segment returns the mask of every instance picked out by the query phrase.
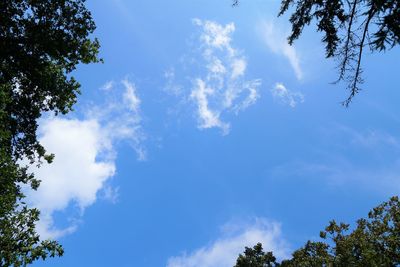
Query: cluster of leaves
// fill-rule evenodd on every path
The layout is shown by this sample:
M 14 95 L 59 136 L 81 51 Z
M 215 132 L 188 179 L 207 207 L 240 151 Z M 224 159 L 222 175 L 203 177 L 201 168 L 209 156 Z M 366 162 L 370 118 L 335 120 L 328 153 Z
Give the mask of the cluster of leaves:
M 0 151 L 0 196 L 1 194 L 0 209 L 0 266 L 24 266 L 40 258 L 44 259 L 48 256 L 54 257 L 55 255 L 61 256 L 63 253 L 63 249 L 57 242 L 48 240 L 40 241 L 40 237 L 35 230 L 35 224 L 39 218 L 39 211 L 36 209 L 28 208 L 22 201 L 24 196 L 21 190 L 20 183 L 31 183 L 32 187 L 37 189 L 37 184 L 31 182 L 35 181 L 32 175 L 28 173 L 26 167 L 21 167 L 17 164 L 14 161 L 5 150 L 1 148 Z
M 34 158 L 36 152 L 39 158 L 45 155 L 44 150 L 36 138 L 37 120 L 43 111 L 53 111 L 57 113 L 67 113 L 72 107 L 76 100 L 80 85 L 70 74 L 79 62 L 86 63 L 99 61 L 96 56 L 100 45 L 97 40 L 92 41 L 87 37 L 94 31 L 95 26 L 90 13 L 85 7 L 83 0 L 3 0 L 0 4 L 0 86 L 6 97 L 10 100 L 6 106 L 7 118 L 6 124 L 12 136 L 12 143 L 14 150 L 14 156 Z
M 349 224 L 339 223 L 331 221 L 325 230 L 320 233 L 322 240 L 318 242 L 308 241 L 305 246 L 297 250 L 292 254 L 292 258 L 278 263 L 272 253 L 273 252 L 264 253 L 261 244 L 257 244 L 254 248 L 246 248 L 243 256 L 239 255 L 235 267 L 255 267 L 278 266 L 284 267 L 329 266 L 400 266 L 400 199 L 396 196 L 378 206 L 370 211 L 367 219 L 358 219 L 356 228 L 351 231 Z
M 39 219 L 39 211 L 28 206 L 24 201 L 24 196 L 21 185 L 27 185 L 35 191 L 40 183 L 22 162 L 40 165 L 43 159 L 50 163 L 54 155 L 47 155 L 45 149 L 39 142 L 37 136 L 38 120 L 43 113 L 50 111 L 56 114 L 69 112 L 76 100 L 80 85 L 70 74 L 79 63 L 98 62 L 99 41 L 89 39 L 95 28 L 90 12 L 85 8 L 84 0 L 1 0 L 0 5 L 0 266 L 25 266 L 40 258 L 59 256 L 63 254 L 62 248 L 57 242 L 48 240 L 42 241 L 36 231 L 35 225 Z
M 234 267 L 270 267 L 277 266 L 276 258 L 274 257 L 272 252 L 268 252 L 266 253 L 263 251 L 262 244 L 258 242 L 253 248 L 245 247 L 244 255 L 240 254 Z

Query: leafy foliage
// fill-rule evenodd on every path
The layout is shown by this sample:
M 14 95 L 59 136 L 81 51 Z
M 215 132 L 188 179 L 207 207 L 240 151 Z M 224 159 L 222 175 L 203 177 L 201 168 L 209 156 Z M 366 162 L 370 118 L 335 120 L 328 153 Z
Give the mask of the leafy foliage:
M 245 250 L 244 255 L 240 254 L 234 267 L 269 267 L 278 266 L 276 262 L 276 258 L 273 256 L 272 252 L 269 252 L 265 253 L 262 248 L 262 244 L 258 243 L 252 248 L 250 248 L 246 247 Z
M 41 241 L 34 227 L 39 218 L 39 211 L 28 207 L 23 201 L 24 197 L 21 186 L 27 185 L 35 191 L 41 182 L 28 172 L 28 167 L 21 165 L 22 160 L 40 165 L 43 159 L 51 163 L 53 155 L 48 155 L 37 139 L 38 120 L 43 112 L 51 111 L 56 114 L 69 112 L 76 100 L 81 85 L 70 75 L 77 65 L 100 61 L 97 57 L 100 42 L 89 38 L 96 28 L 91 16 L 84 4 L 85 0 L 1 0 L 0 5 L 0 266 L 25 266 L 40 258 L 59 256 L 63 254 L 62 247 L 55 241 Z
M 30 184 L 33 189 L 37 188 L 39 184 L 32 174 L 29 174 L 26 167 L 22 167 L 15 163 L 15 161 L 10 155 L 9 151 L 2 146 L 0 149 L 0 245 L 0 266 L 24 266 L 40 258 L 44 259 L 48 256 L 59 256 L 63 254 L 63 249 L 57 242 L 48 240 L 44 241 L 40 241 L 39 235 L 35 232 L 35 224 L 39 218 L 39 210 L 29 208 L 21 201 L 24 197 L 20 184 Z M 3 140 L 5 132 L 0 132 Z
M 84 0 L 3 0 L 0 4 L 0 81 L 1 89 L 8 101 L 4 107 L 7 114 L 5 125 L 11 133 L 14 156 L 18 158 L 29 156 L 32 160 L 36 152 L 39 157 L 44 156 L 44 150 L 38 142 L 36 137 L 37 121 L 43 111 L 53 111 L 57 113 L 67 113 L 72 107 L 76 100 L 80 85 L 70 74 L 80 62 L 85 63 L 96 62 L 99 45 L 97 40 L 92 41 L 87 37 L 95 30 L 95 25 L 88 10 L 84 7 Z
M 318 242 L 308 241 L 305 246 L 295 251 L 290 259 L 277 263 L 271 252 L 264 253 L 261 248 L 261 244 L 259 244 L 252 249 L 246 248 L 245 252 L 245 256 L 240 255 L 236 267 L 280 266 L 284 267 L 329 266 L 400 266 L 400 202 L 398 197 L 396 196 L 378 206 L 370 211 L 366 219 L 362 218 L 357 221 L 357 226 L 351 232 L 349 224 L 339 223 L 331 221 L 327 227 L 319 234 L 323 241 Z M 262 261 L 263 255 L 268 255 L 268 258 Z M 254 255 L 258 260 L 254 261 Z M 239 261 L 243 264 L 238 266 Z

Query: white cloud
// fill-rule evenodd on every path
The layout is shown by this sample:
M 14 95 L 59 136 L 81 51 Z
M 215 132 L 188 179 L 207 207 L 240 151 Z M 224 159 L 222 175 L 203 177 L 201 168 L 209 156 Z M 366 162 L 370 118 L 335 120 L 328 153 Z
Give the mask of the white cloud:
M 191 96 L 203 93 L 201 98 L 194 99 L 197 103 L 198 107 L 203 107 L 198 109 L 199 121 L 200 121 L 199 128 L 207 128 L 218 127 L 222 129 L 223 134 L 229 133 L 230 124 L 221 121 L 220 117 L 223 112 L 232 110 L 237 113 L 255 103 L 259 97 L 258 90 L 262 80 L 242 81 L 247 67 L 247 60 L 243 57 L 239 51 L 232 46 L 232 40 L 231 36 L 235 30 L 235 26 L 232 22 L 224 26 L 212 21 L 203 21 L 196 19 L 194 23 L 203 28 L 200 36 L 203 60 L 207 63 L 208 71 L 205 78 L 197 78 Z M 209 102 L 214 103 L 211 109 Z
M 56 238 L 76 230 L 84 210 L 96 201 L 99 193 L 103 191 L 104 197 L 115 203 L 118 195 L 117 189 L 112 189 L 107 182 L 113 177 L 116 171 L 115 160 L 116 160 L 115 143 L 122 140 L 128 141 L 136 151 L 139 159 L 145 159 L 145 151 L 142 145 L 144 135 L 141 129 L 140 104 L 134 85 L 128 81 L 123 80 L 124 92 L 117 92 L 119 97 L 115 100 L 108 99 L 106 104 L 94 107 L 86 115 L 86 119 L 77 119 L 54 117 L 47 117 L 40 122 L 39 133 L 40 141 L 48 152 L 56 154 L 53 164 L 44 164 L 39 168 L 32 169 L 37 178 L 41 180 L 41 184 L 38 190 L 29 192 L 28 199 L 32 206 L 37 207 L 41 212 L 41 219 L 37 227 L 42 238 Z M 70 207 L 77 209 L 78 215 L 71 218 L 67 226 L 60 229 L 53 217 L 56 212 L 61 212 Z
M 259 97 L 259 88 L 262 80 L 258 79 L 247 81 L 244 78 L 248 63 L 246 58 L 232 44 L 232 35 L 235 30 L 235 26 L 232 22 L 225 25 L 219 24 L 213 21 L 194 19 L 193 23 L 201 28 L 198 41 L 195 43 L 200 45 L 195 51 L 200 53 L 195 55 L 196 59 L 193 61 L 199 64 L 202 75 L 190 75 L 191 86 L 190 93 L 184 94 L 183 90 L 178 91 L 195 104 L 198 123 L 198 128 L 203 129 L 216 128 L 220 128 L 223 134 L 228 134 L 230 129 L 230 123 L 223 120 L 222 117 L 225 113 L 233 112 L 237 114 L 256 102 Z M 165 75 L 167 79 L 167 88 L 172 88 L 172 92 L 177 92 L 177 88 L 181 89 L 181 86 L 172 86 L 172 81 L 175 77 L 175 71 L 168 71 Z
M 232 71 L 231 78 L 234 79 L 243 75 L 244 75 L 247 66 L 247 62 L 242 58 L 241 59 L 237 59 L 233 60 L 231 68 L 232 68 Z
M 197 86 L 192 90 L 191 97 L 197 104 L 200 123 L 199 126 L 201 128 L 207 128 L 218 127 L 222 129 L 224 134 L 227 134 L 229 131 L 230 125 L 221 121 L 219 117 L 220 117 L 219 111 L 214 111 L 209 108 L 208 96 L 213 94 L 214 92 L 212 88 L 208 88 L 204 81 L 198 78 L 197 82 Z
M 255 104 L 259 97 L 259 94 L 258 89 L 261 85 L 261 80 L 258 79 L 254 80 L 243 83 L 243 88 L 249 91 L 248 95 L 244 98 L 242 102 L 238 103 L 233 106 L 233 110 L 237 113 L 242 110 L 244 110 L 248 107 L 254 104 Z M 226 97 L 226 99 L 230 99 L 233 97 Z
M 281 229 L 280 224 L 268 221 L 264 219 L 257 219 L 251 224 L 230 224 L 224 227 L 226 232 L 222 236 L 209 245 L 200 248 L 190 253 L 184 253 L 180 256 L 169 258 L 167 265 L 167 267 L 230 267 L 234 265 L 239 254 L 243 252 L 245 247 L 252 247 L 259 242 L 261 242 L 265 251 L 273 251 L 274 255 L 279 259 L 286 258 L 289 254 L 288 246 L 281 236 Z
M 164 78 L 165 78 L 167 82 L 164 89 L 166 92 L 171 93 L 176 96 L 180 95 L 181 94 L 183 89 L 182 86 L 176 84 L 175 81 L 175 69 L 173 68 L 171 68 L 164 72 Z
M 115 84 L 114 85 L 114 81 L 109 81 L 107 82 L 99 89 L 107 91 L 112 89 L 113 88 Z
M 119 187 L 112 187 L 108 185 L 103 188 L 103 197 L 104 199 L 109 201 L 114 204 L 115 204 L 118 202 L 119 196 Z
M 277 55 L 281 55 L 287 58 L 294 71 L 297 78 L 300 81 L 303 77 L 303 72 L 300 65 L 300 60 L 297 52 L 294 46 L 288 45 L 287 39 L 288 33 L 280 28 L 279 28 L 278 24 L 271 21 L 264 20 L 259 24 L 261 25 L 260 30 L 263 39 L 266 44 L 271 51 Z
M 197 19 L 193 19 L 193 23 L 198 26 L 203 27 L 203 32 L 200 37 L 201 41 L 211 49 L 217 48 L 218 49 L 225 49 L 232 54 L 236 53 L 235 52 L 231 45 L 231 34 L 235 31 L 235 27 L 234 23 L 230 23 L 224 26 L 212 21 L 204 21 Z M 206 52 L 210 50 L 206 50 Z
M 132 83 L 125 79 L 122 82 L 126 89 L 123 97 L 126 104 L 128 104 L 128 107 L 136 114 L 138 114 L 140 105 L 141 102 L 136 93 L 136 86 Z
M 140 107 L 141 101 L 137 93 L 136 85 L 127 79 L 121 81 L 122 86 L 113 92 L 109 92 L 109 94 L 105 95 L 106 103 L 102 105 L 97 105 L 90 108 L 87 112 L 86 117 L 89 119 L 95 119 L 102 125 L 102 129 L 110 139 L 116 142 L 122 140 L 128 141 L 136 152 L 139 160 L 146 160 L 146 151 L 143 146 L 143 142 L 146 138 L 141 125 L 142 120 Z
M 88 206 L 95 202 L 97 193 L 102 187 L 105 181 L 114 175 L 115 171 L 115 166 L 113 161 L 109 160 L 97 160 L 98 155 L 105 153 L 110 149 L 110 144 L 102 137 L 101 127 L 97 121 L 93 120 L 86 120 L 82 121 L 73 119 L 50 118 L 41 122 L 40 133 L 40 141 L 46 148 L 49 151 L 57 155 L 53 163 L 49 165 L 45 164 L 40 168 L 34 171 L 36 175 L 42 182 L 37 192 L 33 192 L 29 197 L 34 206 L 41 210 L 42 238 L 68 233 L 75 229 L 75 225 L 63 230 L 52 229 L 52 225 L 53 221 L 51 215 L 56 211 L 64 210 L 73 201 L 82 211 Z
M 293 108 L 299 103 L 305 102 L 304 101 L 304 95 L 301 93 L 297 92 L 293 92 L 288 89 L 281 83 L 276 83 L 274 87 L 270 90 L 274 98 L 284 104 L 286 104 Z

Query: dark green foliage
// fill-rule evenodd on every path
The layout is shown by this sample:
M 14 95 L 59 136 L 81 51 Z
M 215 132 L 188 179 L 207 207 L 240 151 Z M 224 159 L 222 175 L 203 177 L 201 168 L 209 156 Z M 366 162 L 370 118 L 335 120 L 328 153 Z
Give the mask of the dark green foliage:
M 43 113 L 48 111 L 64 114 L 70 111 L 79 93 L 80 85 L 70 74 L 80 62 L 85 64 L 100 61 L 97 57 L 99 46 L 98 40 L 89 38 L 96 28 L 90 13 L 85 7 L 84 0 L 1 0 L 0 5 L 0 266 L 25 266 L 40 258 L 59 256 L 63 254 L 62 247 L 55 241 L 41 241 L 35 229 L 35 224 L 39 218 L 39 211 L 28 207 L 23 201 L 24 197 L 21 186 L 27 185 L 35 191 L 41 183 L 28 170 L 27 166 L 21 166 L 19 161 L 28 159 L 31 164 L 40 164 L 43 159 L 51 163 L 53 155 L 47 155 L 37 138 L 37 121 Z
M 385 202 L 370 211 L 367 219 L 358 219 L 355 229 L 350 230 L 349 225 L 333 221 L 319 234 L 323 241 L 317 242 L 308 241 L 305 246 L 295 251 L 290 259 L 277 263 L 271 252 L 265 254 L 262 250 L 260 243 L 253 249 L 246 248 L 245 256 L 240 255 L 238 259 L 243 264 L 234 267 L 283 266 L 281 267 L 330 266 L 334 267 L 339 266 L 355 266 L 359 267 L 368 266 L 400 266 L 400 202 L 398 197 L 393 197 L 387 202 Z M 267 260 L 264 261 L 264 265 L 260 265 L 262 255 L 269 255 Z M 254 255 L 259 261 L 253 261 Z M 272 263 L 276 265 L 267 265 Z
M 269 252 L 265 253 L 262 248 L 262 244 L 258 242 L 258 244 L 253 247 L 255 248 L 250 248 L 246 247 L 245 250 L 244 255 L 240 254 L 234 267 L 269 267 L 278 266 L 276 262 L 276 258 L 273 256 L 272 252 Z
M 63 253 L 63 249 L 57 242 L 48 240 L 44 241 L 40 241 L 39 237 L 35 230 L 35 224 L 39 218 L 39 210 L 28 208 L 22 201 L 24 197 L 21 188 L 21 184 L 29 184 L 34 190 L 39 186 L 38 182 L 32 175 L 27 172 L 27 168 L 19 166 L 10 155 L 9 151 L 1 147 L 0 150 L 0 241 L 0 266 L 24 266 L 40 258 L 44 259 L 47 257 L 61 256 Z M 3 138 L 5 132 L 0 132 Z
M 13 152 L 16 157 L 34 157 L 36 152 L 39 158 L 44 156 L 44 150 L 38 142 L 36 137 L 37 121 L 43 111 L 53 111 L 57 113 L 67 113 L 72 107 L 76 100 L 80 85 L 70 74 L 80 62 L 85 63 L 96 62 L 99 45 L 97 40 L 91 41 L 88 36 L 94 31 L 95 25 L 88 10 L 84 7 L 84 0 L 1 0 L 0 5 L 0 82 L 1 90 L 8 101 L 4 106 L 8 121 L 4 121 L 12 135 Z

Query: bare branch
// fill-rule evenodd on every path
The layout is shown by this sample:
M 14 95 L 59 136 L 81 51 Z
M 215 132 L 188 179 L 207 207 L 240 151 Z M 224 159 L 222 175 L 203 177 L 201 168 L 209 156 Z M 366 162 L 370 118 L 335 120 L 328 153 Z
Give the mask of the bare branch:
M 368 13 L 368 16 L 365 22 L 363 33 L 361 41 L 359 45 L 359 51 L 357 61 L 357 65 L 356 67 L 354 76 L 349 86 L 350 92 L 350 96 L 343 102 L 344 106 L 348 107 L 348 106 L 351 102 L 353 97 L 360 91 L 359 84 L 363 83 L 361 76 L 362 71 L 361 67 L 362 55 L 365 41 L 368 31 L 369 24 L 376 11 L 374 6 L 372 6 Z
M 345 42 L 343 55 L 342 56 L 343 59 L 340 65 L 339 77 L 336 83 L 343 79 L 346 72 L 348 63 L 350 59 L 350 50 L 354 47 L 349 45 L 353 42 L 353 36 L 352 29 L 353 23 L 355 19 L 356 13 L 356 8 L 359 0 L 354 0 L 352 4 L 352 7 L 350 15 L 350 20 L 348 25 L 346 42 Z

